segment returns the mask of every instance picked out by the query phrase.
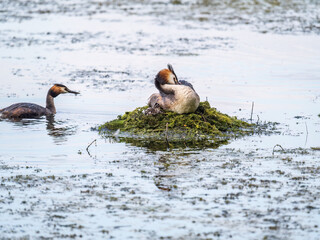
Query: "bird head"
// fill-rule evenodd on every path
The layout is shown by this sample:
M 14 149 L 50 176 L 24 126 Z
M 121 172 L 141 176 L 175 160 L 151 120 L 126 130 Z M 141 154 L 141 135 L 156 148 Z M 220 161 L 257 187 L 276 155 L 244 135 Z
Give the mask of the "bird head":
M 79 92 L 73 91 L 69 89 L 64 85 L 60 84 L 54 84 L 49 90 L 49 92 L 52 97 L 56 97 L 60 94 L 68 93 L 72 93 L 76 95 L 80 93 Z
M 177 77 L 175 73 L 171 64 L 168 64 L 168 69 L 162 69 L 156 76 L 155 80 L 159 82 L 159 83 L 163 85 L 166 84 L 179 84 L 178 78 Z

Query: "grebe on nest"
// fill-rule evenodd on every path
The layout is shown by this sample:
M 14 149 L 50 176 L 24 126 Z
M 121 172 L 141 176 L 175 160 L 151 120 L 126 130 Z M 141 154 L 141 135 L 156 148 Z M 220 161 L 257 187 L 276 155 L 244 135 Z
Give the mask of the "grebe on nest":
M 30 103 L 17 103 L 3 109 L 0 109 L 0 113 L 2 118 L 36 118 L 40 117 L 44 115 L 51 115 L 56 113 L 56 111 L 54 103 L 54 98 L 58 96 L 59 94 L 68 93 L 79 94 L 79 92 L 72 91 L 65 86 L 61 84 L 56 84 L 50 88 L 47 94 L 46 102 L 46 106 L 45 108 L 36 104 Z
M 199 105 L 200 100 L 199 96 L 195 91 L 192 85 L 186 81 L 178 81 L 177 77 L 173 69 L 172 65 L 168 64 L 168 69 L 163 69 L 156 75 L 155 80 L 155 85 L 160 93 L 156 93 L 152 94 L 149 98 L 148 105 L 153 109 L 159 107 L 164 110 L 171 111 L 175 112 L 179 114 L 195 112 Z

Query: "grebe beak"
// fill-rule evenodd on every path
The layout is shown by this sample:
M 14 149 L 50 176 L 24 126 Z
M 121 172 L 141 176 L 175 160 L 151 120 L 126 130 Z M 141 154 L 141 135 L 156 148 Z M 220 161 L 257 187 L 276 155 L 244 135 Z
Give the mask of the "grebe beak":
M 180 83 L 177 77 L 171 64 L 167 64 L 169 70 L 174 74 L 175 78 L 174 80 L 175 84 L 181 85 L 180 84 Z
M 69 93 L 72 93 L 76 95 L 81 93 L 79 92 L 73 91 L 67 88 L 64 89 Z

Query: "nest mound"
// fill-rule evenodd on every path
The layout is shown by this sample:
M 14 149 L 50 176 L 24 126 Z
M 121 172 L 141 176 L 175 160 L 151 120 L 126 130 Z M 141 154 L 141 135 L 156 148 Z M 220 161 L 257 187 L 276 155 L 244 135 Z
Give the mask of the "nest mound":
M 206 102 L 201 102 L 196 112 L 188 114 L 179 114 L 171 112 L 163 112 L 156 115 L 146 115 L 145 113 L 148 108 L 147 106 L 137 108 L 131 112 L 127 112 L 123 115 L 119 115 L 117 119 L 107 122 L 99 127 L 100 133 L 110 136 L 114 136 L 114 132 L 117 131 L 117 137 L 126 138 L 128 142 L 132 142 L 133 139 L 138 140 L 138 139 L 146 141 L 160 141 L 162 145 L 164 140 L 168 143 L 182 143 L 186 144 L 191 142 L 196 145 L 207 143 L 204 145 L 208 145 L 226 143 L 228 139 L 235 136 L 248 135 L 254 132 L 254 124 L 250 124 L 246 122 L 219 112 L 215 108 L 211 108 L 209 102 L 205 101 Z

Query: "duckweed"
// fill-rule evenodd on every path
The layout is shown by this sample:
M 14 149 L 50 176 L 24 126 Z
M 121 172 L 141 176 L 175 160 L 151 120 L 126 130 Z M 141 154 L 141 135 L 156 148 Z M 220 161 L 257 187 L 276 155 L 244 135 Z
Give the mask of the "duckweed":
M 256 125 L 240 120 L 235 117 L 231 117 L 218 111 L 210 106 L 209 101 L 201 102 L 195 113 L 185 114 L 179 114 L 171 112 L 165 112 L 155 115 L 146 115 L 145 112 L 148 106 L 135 108 L 132 112 L 127 112 L 123 115 L 119 115 L 117 119 L 107 122 L 99 127 L 99 133 L 109 137 L 115 136 L 115 131 L 117 131 L 116 135 L 122 140 L 126 142 L 141 146 L 148 145 L 151 143 L 154 147 L 158 142 L 162 147 L 164 139 L 169 144 L 181 144 L 192 143 L 192 147 L 199 146 L 215 147 L 228 142 L 226 141 L 232 137 L 247 135 L 253 133 Z M 138 139 L 141 144 L 136 144 Z M 120 130 L 119 135 L 117 130 Z

